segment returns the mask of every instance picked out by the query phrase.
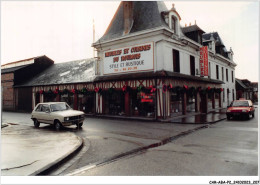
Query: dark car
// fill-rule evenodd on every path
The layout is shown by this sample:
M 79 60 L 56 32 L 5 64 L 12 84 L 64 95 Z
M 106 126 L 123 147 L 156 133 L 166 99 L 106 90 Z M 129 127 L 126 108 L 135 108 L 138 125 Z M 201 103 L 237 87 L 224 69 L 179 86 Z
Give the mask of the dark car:
M 228 121 L 229 120 L 234 117 L 243 117 L 247 119 L 251 118 L 250 117 L 250 116 L 254 117 L 255 109 L 251 100 L 234 100 L 228 107 L 226 113 Z

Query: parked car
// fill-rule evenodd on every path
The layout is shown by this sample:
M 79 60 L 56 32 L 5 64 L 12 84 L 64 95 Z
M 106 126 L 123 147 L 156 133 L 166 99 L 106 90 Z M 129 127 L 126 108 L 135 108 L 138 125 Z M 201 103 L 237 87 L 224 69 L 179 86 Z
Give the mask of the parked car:
M 250 116 L 254 117 L 255 109 L 251 100 L 239 99 L 241 100 L 234 100 L 228 107 L 226 113 L 228 121 L 229 119 L 230 121 L 231 117 L 244 117 L 248 119 L 250 118 Z
M 73 110 L 67 103 L 63 102 L 49 102 L 47 103 L 39 103 L 32 112 L 31 117 L 34 123 L 34 125 L 37 129 L 40 125 L 40 123 L 51 124 L 55 126 L 56 130 L 60 130 L 61 127 L 66 126 L 75 125 L 79 128 L 82 127 L 85 115 L 84 116 L 84 112 L 80 111 Z

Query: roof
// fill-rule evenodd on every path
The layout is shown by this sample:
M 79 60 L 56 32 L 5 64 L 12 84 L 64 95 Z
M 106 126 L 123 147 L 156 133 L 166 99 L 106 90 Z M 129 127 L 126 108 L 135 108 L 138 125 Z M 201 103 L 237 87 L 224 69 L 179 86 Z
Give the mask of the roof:
M 247 89 L 248 88 L 241 80 L 236 78 L 237 79 L 235 79 L 238 84 L 243 88 Z
M 219 84 L 223 84 L 223 82 L 219 80 L 210 79 L 206 78 L 202 78 L 200 77 L 183 74 L 174 72 L 166 71 L 163 70 L 161 71 L 152 72 L 154 71 L 138 73 L 131 73 L 123 75 L 118 74 L 120 75 L 101 76 L 97 76 L 94 81 L 101 81 L 120 80 L 124 80 L 142 78 L 146 78 L 165 77 L 173 77 L 177 79 L 184 79 L 193 81 L 197 81 L 201 82 Z
M 19 87 L 24 86 L 36 86 L 47 85 L 64 84 L 77 83 L 93 81 L 95 77 L 95 59 L 91 58 L 89 59 L 85 59 L 61 63 L 54 64 L 42 72 L 32 79 L 27 82 L 23 84 L 19 85 Z
M 30 65 L 31 65 L 33 64 L 29 64 L 27 65 L 26 65 L 14 67 L 9 68 L 1 69 L 1 74 L 9 73 L 14 72 L 18 70 L 26 67 Z
M 203 31 L 201 32 L 205 33 L 200 27 L 195 24 L 195 25 L 188 26 L 184 27 L 181 28 L 183 33 L 186 33 L 196 31 Z
M 129 34 L 130 34 L 141 31 L 158 27 L 167 27 L 168 29 L 168 25 L 165 22 L 162 17 L 161 12 L 166 11 L 168 11 L 167 7 L 165 6 L 164 2 L 160 1 L 133 1 L 133 24 L 130 30 Z M 123 6 L 123 2 L 121 2 L 117 10 L 106 31 L 104 35 L 95 43 L 93 44 L 97 44 L 101 42 L 110 40 L 121 37 L 124 35 L 124 23 Z
M 215 32 L 211 33 L 205 33 L 202 35 L 203 41 L 207 41 L 210 40 L 211 36 L 212 33 L 213 37 L 216 41 L 216 46 L 225 46 L 220 37 L 218 33 L 219 32 Z

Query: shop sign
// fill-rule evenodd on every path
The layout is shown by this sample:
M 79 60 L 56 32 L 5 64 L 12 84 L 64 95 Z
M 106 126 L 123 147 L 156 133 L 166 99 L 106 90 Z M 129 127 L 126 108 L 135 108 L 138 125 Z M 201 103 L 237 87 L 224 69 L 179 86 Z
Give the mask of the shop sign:
M 123 73 L 131 72 L 144 71 L 153 70 L 154 68 L 154 49 L 153 42 L 149 42 L 151 43 L 146 43 L 139 45 L 131 46 L 119 49 L 110 50 L 104 52 L 103 61 L 103 69 L 104 74 Z
M 200 76 L 208 76 L 208 50 L 207 46 L 204 46 L 200 48 Z

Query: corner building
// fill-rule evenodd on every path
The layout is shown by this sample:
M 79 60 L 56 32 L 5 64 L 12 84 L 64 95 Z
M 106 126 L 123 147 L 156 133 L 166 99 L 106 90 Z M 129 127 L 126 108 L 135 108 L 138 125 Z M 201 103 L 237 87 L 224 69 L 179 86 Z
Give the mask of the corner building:
M 168 10 L 163 2 L 149 1 L 151 2 L 134 1 L 129 2 L 121 2 L 104 35 L 92 45 L 96 48 L 98 57 L 97 64 L 97 75 L 94 81 L 95 91 L 95 106 L 96 114 L 105 115 L 113 115 L 129 117 L 139 117 L 153 119 L 164 119 L 193 112 L 199 112 L 206 113 L 212 110 L 226 107 L 231 101 L 236 99 L 235 84 L 235 68 L 236 64 L 233 61 L 233 50 L 227 51 L 218 33 L 206 33 L 196 24 L 183 27 L 180 26 L 181 17 L 178 13 L 174 6 Z

